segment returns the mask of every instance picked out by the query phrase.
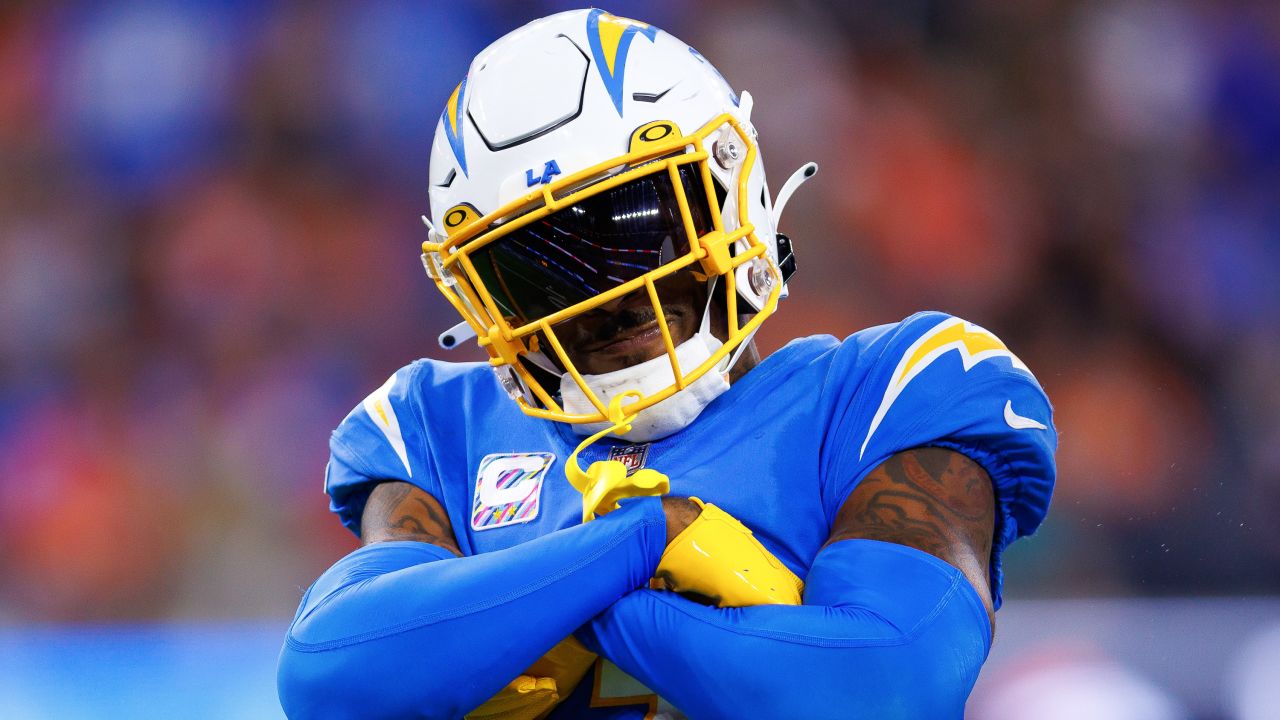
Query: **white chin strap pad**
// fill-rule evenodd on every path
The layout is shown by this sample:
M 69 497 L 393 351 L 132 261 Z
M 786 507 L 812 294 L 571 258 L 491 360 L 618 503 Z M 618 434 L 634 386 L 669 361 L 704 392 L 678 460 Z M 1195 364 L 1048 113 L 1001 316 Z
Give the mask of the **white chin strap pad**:
M 624 439 L 635 442 L 648 442 L 675 433 L 692 423 L 708 404 L 730 387 L 726 375 L 720 368 L 714 368 L 672 396 L 640 412 Z M 636 391 L 648 396 L 676 383 L 669 359 L 665 354 L 634 366 L 603 374 L 582 376 L 585 383 L 606 406 L 616 397 L 628 391 Z M 681 369 L 687 371 L 703 364 L 723 343 L 704 329 L 675 349 Z M 561 378 L 561 400 L 565 411 L 574 414 L 589 414 L 597 411 L 571 376 L 566 373 Z M 611 423 L 573 424 L 578 435 L 589 435 L 609 427 Z

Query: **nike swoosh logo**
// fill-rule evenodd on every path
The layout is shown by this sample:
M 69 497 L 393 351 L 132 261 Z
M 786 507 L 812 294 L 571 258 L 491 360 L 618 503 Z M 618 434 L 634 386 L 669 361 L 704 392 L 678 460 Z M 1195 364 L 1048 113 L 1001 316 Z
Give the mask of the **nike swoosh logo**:
M 1047 426 L 1033 419 L 1019 415 L 1013 411 L 1011 400 L 1008 400 L 1004 408 L 1004 420 L 1012 429 L 1034 429 L 1047 430 Z

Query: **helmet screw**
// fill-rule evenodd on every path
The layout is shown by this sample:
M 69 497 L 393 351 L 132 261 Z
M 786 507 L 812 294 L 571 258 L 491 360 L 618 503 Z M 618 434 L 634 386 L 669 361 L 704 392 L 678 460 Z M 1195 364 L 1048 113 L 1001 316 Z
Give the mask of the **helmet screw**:
M 748 280 L 751 290 L 758 296 L 763 296 L 769 293 L 773 289 L 774 281 L 773 275 L 769 270 L 769 264 L 762 259 L 758 258 L 751 262 L 748 272 Z
M 729 169 L 737 165 L 742 160 L 742 153 L 738 143 L 731 139 L 714 142 L 713 153 L 718 164 L 725 169 Z

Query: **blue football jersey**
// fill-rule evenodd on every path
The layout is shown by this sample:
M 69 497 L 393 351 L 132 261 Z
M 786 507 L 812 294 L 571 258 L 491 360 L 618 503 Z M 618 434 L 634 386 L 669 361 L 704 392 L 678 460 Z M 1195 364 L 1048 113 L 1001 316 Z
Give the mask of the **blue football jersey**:
M 866 474 L 894 453 L 924 445 L 955 449 L 979 463 L 993 478 L 998 507 L 990 583 L 998 606 L 1001 586 L 1000 554 L 1011 541 L 1034 531 L 1046 515 L 1054 483 L 1056 438 L 1049 401 L 1028 368 L 990 332 L 950 315 L 927 311 L 895 324 L 866 329 L 841 341 L 826 335 L 801 338 L 772 354 L 709 405 L 691 426 L 674 435 L 640 446 L 609 438 L 593 444 L 580 455 L 581 464 L 612 458 L 658 470 L 671 478 L 671 494 L 697 497 L 720 506 L 749 526 L 764 545 L 803 579 L 827 537 L 839 507 Z M 372 486 L 383 479 L 410 482 L 437 498 L 448 512 L 460 550 L 469 555 L 502 549 L 581 522 L 581 497 L 565 478 L 564 463 L 582 438 L 566 425 L 525 416 L 507 396 L 486 364 L 421 360 L 401 369 L 357 407 L 333 433 L 325 486 L 334 512 L 357 535 L 362 511 Z M 600 662 L 552 718 L 639 718 L 669 710 L 650 692 L 609 663 Z

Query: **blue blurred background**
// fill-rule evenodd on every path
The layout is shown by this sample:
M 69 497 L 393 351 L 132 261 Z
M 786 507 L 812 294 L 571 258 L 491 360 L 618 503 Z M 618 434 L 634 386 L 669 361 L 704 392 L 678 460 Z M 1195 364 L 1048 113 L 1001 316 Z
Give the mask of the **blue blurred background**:
M 404 2 L 23 2 L 0 5 L 0 717 L 274 717 L 273 655 L 304 587 L 355 542 L 327 512 L 321 486 L 329 430 L 371 389 L 412 358 L 443 355 L 432 339 L 455 320 L 419 266 L 429 146 L 443 102 L 480 48 L 529 19 L 582 4 L 550 1 Z M 1058 409 L 1060 483 L 1046 527 L 1010 552 L 1007 618 L 969 714 L 974 718 L 1280 718 L 1280 409 L 1280 4 L 1199 0 L 876 0 L 837 2 L 619 0 L 606 9 L 654 23 L 700 49 L 737 88 L 753 92 L 766 167 L 777 183 L 804 160 L 819 159 L 823 171 L 791 204 L 782 228 L 795 239 L 800 266 L 791 297 L 759 336 L 766 351 L 801 333 L 848 333 L 931 307 L 961 314 L 997 332 L 1037 373 Z

